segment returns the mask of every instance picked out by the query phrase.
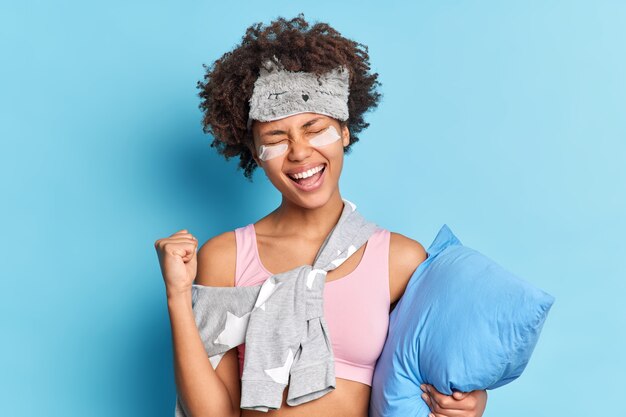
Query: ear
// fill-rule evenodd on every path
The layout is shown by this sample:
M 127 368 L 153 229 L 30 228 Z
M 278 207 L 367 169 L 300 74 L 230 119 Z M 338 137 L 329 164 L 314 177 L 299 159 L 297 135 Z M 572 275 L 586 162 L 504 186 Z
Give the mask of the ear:
M 341 131 L 343 147 L 345 148 L 346 147 L 350 144 L 350 134 L 348 126 L 346 125 L 342 127 Z
M 253 121 L 251 131 L 249 136 L 248 137 L 249 141 L 246 144 L 246 145 L 250 152 L 253 158 L 258 166 L 261 167 L 261 161 L 258 156 L 258 153 L 256 148 L 255 139 L 254 127 L 255 121 Z
M 256 163 L 259 167 L 262 167 L 262 162 L 258 156 L 256 151 L 253 150 L 252 153 L 252 155 Z

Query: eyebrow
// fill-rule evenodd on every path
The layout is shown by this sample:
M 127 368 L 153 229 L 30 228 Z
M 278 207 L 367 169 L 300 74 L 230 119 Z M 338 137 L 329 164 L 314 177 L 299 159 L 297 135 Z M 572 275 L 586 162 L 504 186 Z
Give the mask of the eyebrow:
M 277 130 L 271 130 L 266 132 L 261 135 L 262 137 L 267 136 L 286 134 L 287 132 L 283 130 L 275 129 Z M 312 119 L 301 126 L 301 130 L 305 128 L 310 126 L 316 122 L 322 119 L 322 117 L 317 117 L 313 119 Z

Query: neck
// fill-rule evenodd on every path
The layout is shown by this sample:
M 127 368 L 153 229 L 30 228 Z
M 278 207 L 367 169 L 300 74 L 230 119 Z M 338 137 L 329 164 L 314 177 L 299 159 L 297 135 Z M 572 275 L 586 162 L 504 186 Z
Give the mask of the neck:
M 344 203 L 338 189 L 337 189 L 326 203 L 318 207 L 310 208 L 301 206 L 287 199 L 283 195 L 281 205 L 271 214 L 274 231 L 278 234 L 283 235 L 295 234 L 313 239 L 326 237 L 337 223 L 340 217 L 344 207 Z

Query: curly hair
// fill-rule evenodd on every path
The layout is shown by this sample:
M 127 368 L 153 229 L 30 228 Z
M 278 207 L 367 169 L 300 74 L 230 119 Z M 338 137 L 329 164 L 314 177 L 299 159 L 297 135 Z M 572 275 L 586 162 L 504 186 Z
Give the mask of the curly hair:
M 340 65 L 346 65 L 350 74 L 350 92 L 348 101 L 349 119 L 340 124 L 348 127 L 350 134 L 350 144 L 343 149 L 346 154 L 350 153 L 352 145 L 360 139 L 355 135 L 370 125 L 364 121 L 363 114 L 377 107 L 382 95 L 376 89 L 381 83 L 377 81 L 378 73 L 370 74 L 369 58 L 367 46 L 346 38 L 326 23 L 316 22 L 311 28 L 301 12 L 297 17 L 290 20 L 280 17 L 264 27 L 260 22 L 247 28 L 240 44 L 210 65 L 202 64 L 205 70 L 204 81 L 197 81 L 198 95 L 202 100 L 199 106 L 203 113 L 203 131 L 214 136 L 211 145 L 227 160 L 234 156 L 239 156 L 239 169 L 243 169 L 245 177 L 250 181 L 257 164 L 252 155 L 253 141 L 252 131 L 247 129 L 247 121 L 250 108 L 249 103 L 261 63 L 275 55 L 286 70 L 311 72 L 320 75 Z

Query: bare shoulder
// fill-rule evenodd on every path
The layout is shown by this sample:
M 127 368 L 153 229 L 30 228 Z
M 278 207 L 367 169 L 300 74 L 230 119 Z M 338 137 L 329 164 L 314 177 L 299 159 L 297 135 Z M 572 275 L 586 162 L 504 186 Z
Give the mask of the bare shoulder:
M 235 283 L 236 249 L 235 231 L 227 231 L 211 238 L 202 245 L 197 254 L 198 266 L 195 283 L 200 285 L 213 286 L 233 287 Z
M 390 232 L 389 265 L 390 295 L 391 311 L 398 300 L 404 293 L 407 284 L 413 274 L 417 268 L 427 257 L 427 253 L 421 243 L 415 240 L 396 232 Z

